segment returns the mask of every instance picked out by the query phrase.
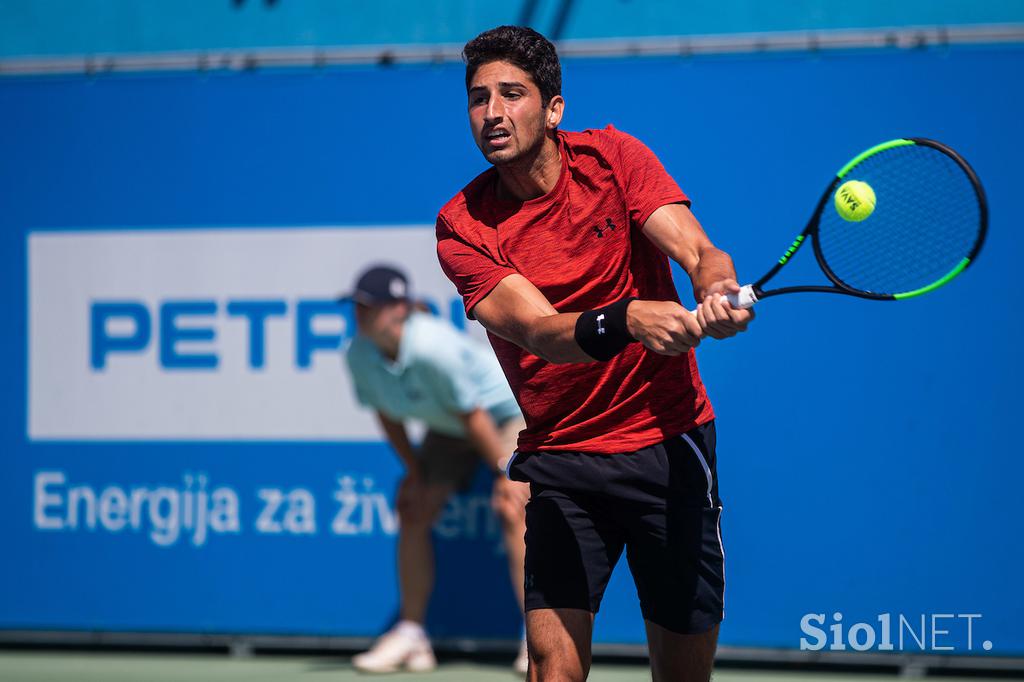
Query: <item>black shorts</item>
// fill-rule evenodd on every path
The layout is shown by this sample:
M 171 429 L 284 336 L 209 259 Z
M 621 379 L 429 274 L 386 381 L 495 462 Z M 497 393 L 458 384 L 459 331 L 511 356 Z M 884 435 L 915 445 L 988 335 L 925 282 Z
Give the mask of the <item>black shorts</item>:
M 596 613 L 613 569 L 625 548 L 644 618 L 671 631 L 686 634 L 706 632 L 723 619 L 724 579 L 724 554 L 720 529 L 721 507 L 716 472 L 714 421 L 658 444 L 630 453 L 607 455 L 575 452 L 517 453 L 508 470 L 512 480 L 531 482 L 531 499 L 526 507 L 525 609 L 574 608 Z

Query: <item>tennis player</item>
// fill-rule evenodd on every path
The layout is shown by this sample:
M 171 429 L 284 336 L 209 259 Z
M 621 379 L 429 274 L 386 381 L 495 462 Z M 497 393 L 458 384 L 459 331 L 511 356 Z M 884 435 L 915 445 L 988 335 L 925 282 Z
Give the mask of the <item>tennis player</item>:
M 529 492 L 527 485 L 507 480 L 499 464 L 514 451 L 518 434 L 526 423 L 491 350 L 438 318 L 415 309 L 405 274 L 391 266 L 372 267 L 360 275 L 353 291 L 341 299 L 354 301 L 358 333 L 345 354 L 358 402 L 374 410 L 389 443 L 406 467 L 398 492 L 398 569 L 400 588 L 400 622 L 378 639 L 370 650 L 353 658 L 353 665 L 363 672 L 426 671 L 436 667 L 436 660 L 423 624 L 434 581 L 434 564 L 431 527 L 452 493 L 469 487 L 482 459 L 496 474 L 491 503 L 501 522 L 513 586 L 522 609 L 525 517 L 524 508 Z M 424 421 L 429 429 L 419 447 L 413 447 L 403 422 L 410 417 Z M 514 665 L 518 672 L 526 673 L 527 662 L 525 641 Z
M 714 414 L 699 375 L 693 351 L 703 337 L 725 338 L 745 330 L 754 313 L 731 308 L 722 294 L 739 290 L 730 256 L 714 247 L 689 209 L 690 201 L 644 143 L 611 127 L 574 133 L 557 130 L 564 111 L 559 61 L 553 44 L 529 28 L 503 26 L 481 34 L 464 46 L 469 121 L 473 137 L 490 167 L 442 207 L 436 225 L 439 260 L 463 297 L 467 314 L 482 323 L 527 421 L 507 470 L 511 478 L 532 485 L 526 512 L 526 617 L 531 680 L 584 680 L 588 674 L 593 620 L 613 568 L 625 548 L 646 625 L 654 680 L 709 680 L 723 610 L 724 556 L 720 531 L 721 504 L 716 473 Z M 689 276 L 699 306 L 695 315 L 680 305 L 668 261 L 675 260 Z M 657 93 L 608 92 L 611 97 L 646 97 L 650 107 L 658 106 Z

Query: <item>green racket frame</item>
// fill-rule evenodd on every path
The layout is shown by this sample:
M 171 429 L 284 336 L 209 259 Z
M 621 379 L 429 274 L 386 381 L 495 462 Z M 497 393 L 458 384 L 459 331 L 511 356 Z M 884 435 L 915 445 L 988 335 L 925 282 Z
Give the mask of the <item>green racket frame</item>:
M 988 224 L 988 208 L 983 188 L 975 172 L 959 154 L 944 144 L 925 138 L 907 138 L 888 141 L 870 148 L 853 158 L 835 176 L 823 193 L 812 216 L 804 229 L 774 266 L 763 276 L 752 284 L 744 286 L 739 294 L 728 296 L 733 307 L 745 308 L 766 297 L 784 294 L 805 292 L 845 294 L 873 300 L 898 300 L 915 297 L 933 291 L 949 282 L 966 269 L 976 258 L 985 240 Z M 980 215 L 980 226 L 974 245 L 966 256 L 951 270 L 935 282 L 911 291 L 891 294 L 883 294 L 860 290 L 847 284 L 834 273 L 823 256 L 819 238 L 819 224 L 821 216 L 838 185 L 849 172 L 867 158 L 890 149 L 909 145 L 926 146 L 938 150 L 955 161 L 970 180 L 978 200 Z M 766 291 L 763 287 L 795 254 L 809 239 L 812 243 L 815 256 L 819 266 L 833 286 L 791 286 Z

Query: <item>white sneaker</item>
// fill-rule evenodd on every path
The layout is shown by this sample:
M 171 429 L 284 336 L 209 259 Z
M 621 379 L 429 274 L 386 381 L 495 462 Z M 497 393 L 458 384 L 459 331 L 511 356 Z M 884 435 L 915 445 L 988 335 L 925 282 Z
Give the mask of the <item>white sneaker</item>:
M 529 659 L 526 639 L 524 639 L 521 644 L 518 655 L 514 662 L 513 667 L 516 672 L 525 675 L 528 671 Z
M 403 669 L 413 672 L 426 672 L 435 669 L 437 664 L 430 642 L 424 637 L 416 637 L 400 632 L 395 628 L 378 638 L 370 650 L 352 658 L 352 664 L 358 671 L 372 673 L 392 673 Z

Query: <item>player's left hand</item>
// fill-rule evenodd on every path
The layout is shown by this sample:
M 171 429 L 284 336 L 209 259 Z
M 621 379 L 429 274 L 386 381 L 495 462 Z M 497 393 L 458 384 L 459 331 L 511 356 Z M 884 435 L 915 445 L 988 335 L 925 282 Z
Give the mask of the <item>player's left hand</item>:
M 738 333 L 746 330 L 749 323 L 755 316 L 753 309 L 737 309 L 732 307 L 725 295 L 729 293 L 739 293 L 741 288 L 737 281 L 732 279 L 725 279 L 714 283 L 705 290 L 703 299 L 697 309 L 697 319 L 704 335 L 717 339 L 722 339 L 734 336 Z

